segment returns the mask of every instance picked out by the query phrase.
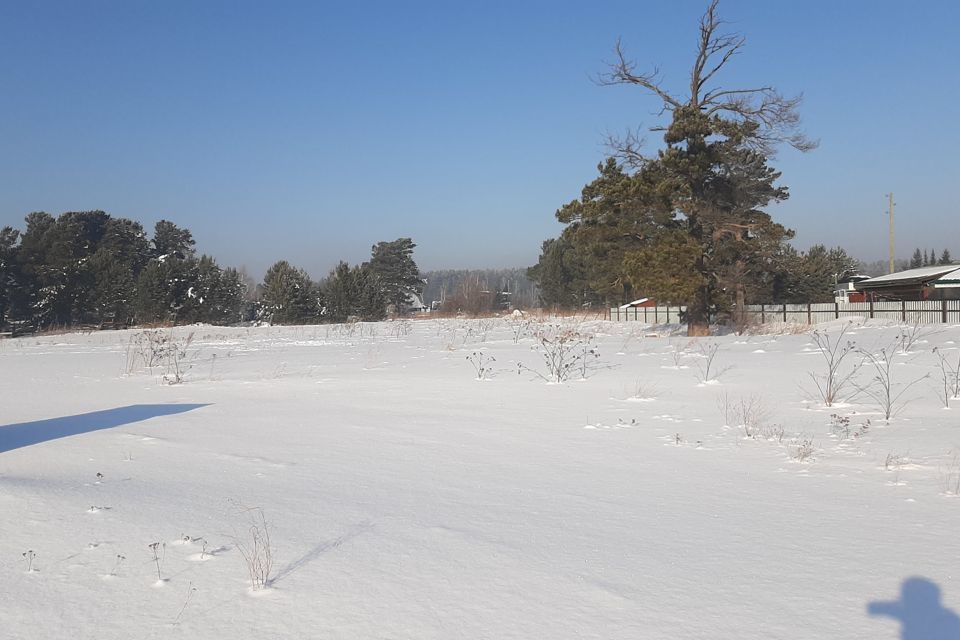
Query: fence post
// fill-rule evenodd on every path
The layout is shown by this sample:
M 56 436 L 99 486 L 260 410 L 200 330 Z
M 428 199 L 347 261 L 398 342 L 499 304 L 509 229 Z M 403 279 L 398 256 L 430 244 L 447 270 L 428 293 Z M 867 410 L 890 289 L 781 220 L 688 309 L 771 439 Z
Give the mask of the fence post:
M 901 308 L 902 322 L 906 324 L 906 301 L 902 299 L 901 304 L 902 310 Z
M 655 306 L 654 309 L 655 316 L 654 321 L 655 319 L 655 324 L 659 324 L 658 313 L 659 306 Z
M 765 324 L 765 306 L 762 302 L 761 305 L 761 324 Z
M 787 317 L 787 304 L 783 302 L 783 314 L 782 312 L 783 318 L 783 322 L 786 323 L 788 322 Z
M 942 324 L 946 324 L 948 319 L 947 316 L 947 300 L 945 299 L 941 301 L 942 309 L 941 314 Z
M 807 304 L 807 318 L 808 322 L 807 323 L 808 325 L 812 325 L 812 317 L 811 304 L 809 301 Z
M 835 320 L 839 320 L 839 304 L 835 299 Z
M 869 301 L 869 315 L 870 319 L 874 319 L 874 300 L 872 296 L 871 297 Z

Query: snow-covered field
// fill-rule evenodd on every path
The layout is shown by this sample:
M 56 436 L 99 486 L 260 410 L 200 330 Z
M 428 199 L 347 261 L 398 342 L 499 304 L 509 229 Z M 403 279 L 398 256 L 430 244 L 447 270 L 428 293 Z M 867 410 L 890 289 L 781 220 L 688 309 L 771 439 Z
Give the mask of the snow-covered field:
M 827 371 L 810 334 L 689 339 L 630 323 L 582 322 L 575 328 L 595 341 L 571 340 L 572 357 L 585 356 L 587 380 L 576 363 L 563 384 L 549 384 L 536 332 L 557 333 L 549 324 L 506 319 L 418 321 L 345 326 L 175 329 L 176 341 L 194 335 L 181 360 L 181 384 L 165 384 L 166 364 L 145 365 L 151 348 L 138 330 L 0 340 L 0 544 L 0 638 L 389 638 L 394 639 L 895 638 L 927 628 L 926 638 L 956 638 L 953 618 L 936 604 L 936 584 L 946 608 L 960 611 L 960 398 L 944 409 L 938 353 L 955 364 L 960 353 L 960 326 L 932 327 L 892 361 L 893 392 L 929 373 L 903 394 L 888 425 L 868 394 L 825 408 L 809 375 Z M 271 539 L 274 564 L 267 589 L 253 590 L 240 549 L 261 512 Z M 892 343 L 900 327 L 855 325 L 845 337 L 871 352 Z M 855 378 L 863 386 L 877 373 L 869 364 Z M 715 344 L 711 375 L 702 371 Z M 851 353 L 840 373 L 862 359 Z M 836 337 L 840 324 L 821 327 Z

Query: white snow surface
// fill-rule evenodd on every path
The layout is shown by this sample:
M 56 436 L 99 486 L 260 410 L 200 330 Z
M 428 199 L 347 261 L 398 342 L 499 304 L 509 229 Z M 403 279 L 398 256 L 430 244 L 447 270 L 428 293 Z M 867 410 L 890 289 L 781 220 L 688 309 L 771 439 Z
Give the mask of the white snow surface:
M 575 327 L 598 347 L 587 379 L 549 385 L 517 364 L 542 371 L 531 320 L 495 320 L 434 320 L 312 327 L 177 327 L 174 336 L 191 335 L 182 384 L 166 384 L 163 365 L 148 369 L 132 355 L 136 330 L 0 340 L 0 638 L 280 638 L 393 639 L 886 638 L 909 637 L 896 619 L 869 615 L 870 602 L 899 602 L 903 580 L 920 576 L 942 589 L 942 608 L 960 611 L 960 500 L 950 488 L 960 472 L 960 399 L 944 409 L 934 350 L 957 360 L 960 326 L 936 327 L 892 365 L 897 385 L 931 374 L 904 393 L 905 407 L 887 424 L 863 394 L 828 408 L 809 397 L 823 360 L 808 335 L 726 336 L 693 340 L 634 323 L 582 322 Z M 238 505 L 262 508 L 272 540 L 274 567 L 268 589 L 253 592 L 237 543 L 248 538 L 249 517 Z M 753 397 L 762 405 L 763 436 L 748 437 L 741 425 L 724 425 L 723 397 L 732 403 Z M 900 328 L 866 323 L 848 337 L 870 350 L 890 342 Z M 700 345 L 720 344 L 712 367 L 724 373 L 709 385 L 699 379 Z M 830 427 L 832 413 L 848 418 L 851 431 L 870 421 L 862 435 L 846 437 Z M 494 375 L 480 379 L 467 357 L 493 357 Z M 794 451 L 805 436 L 813 441 L 813 458 L 798 463 Z M 160 582 L 148 544 L 166 544 Z M 87 432 L 43 440 L 51 425 Z M 168 411 L 156 405 L 202 405 Z

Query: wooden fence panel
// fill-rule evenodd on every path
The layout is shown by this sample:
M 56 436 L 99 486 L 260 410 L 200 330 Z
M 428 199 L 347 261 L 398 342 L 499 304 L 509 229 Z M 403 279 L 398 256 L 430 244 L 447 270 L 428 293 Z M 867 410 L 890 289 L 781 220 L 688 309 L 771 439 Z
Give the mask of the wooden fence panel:
M 780 323 L 803 324 L 815 324 L 845 318 L 881 319 L 912 324 L 960 324 L 960 300 L 922 301 L 789 304 L 769 304 L 747 305 L 746 312 L 751 321 L 758 324 Z M 658 306 L 623 309 L 615 307 L 609 309 L 608 319 L 616 321 L 630 321 L 654 325 L 681 323 L 681 315 L 687 308 L 682 306 Z
M 616 307 L 610 308 L 607 316 L 610 320 L 624 322 L 638 322 L 652 325 L 657 324 L 679 323 L 681 314 L 686 310 L 686 306 L 657 306 L 655 307 L 638 307 L 623 309 Z

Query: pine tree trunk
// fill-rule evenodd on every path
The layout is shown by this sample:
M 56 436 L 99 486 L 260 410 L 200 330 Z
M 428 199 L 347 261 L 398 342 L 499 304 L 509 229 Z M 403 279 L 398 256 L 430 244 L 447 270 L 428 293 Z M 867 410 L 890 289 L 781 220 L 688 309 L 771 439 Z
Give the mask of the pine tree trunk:
M 710 336 L 709 316 L 711 296 L 709 281 L 710 274 L 708 272 L 705 257 L 701 251 L 696 262 L 696 273 L 702 278 L 703 284 L 697 288 L 693 301 L 688 305 L 686 317 L 688 328 L 688 337 Z M 691 237 L 702 247 L 703 243 L 703 230 L 698 216 L 691 215 L 689 220 Z
M 705 336 L 710 336 L 709 313 L 709 299 L 710 301 L 709 289 L 707 286 L 703 286 L 698 289 L 694 300 L 688 306 L 686 316 L 688 328 L 688 336 L 692 337 Z

